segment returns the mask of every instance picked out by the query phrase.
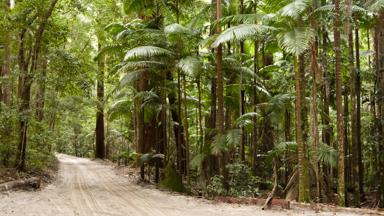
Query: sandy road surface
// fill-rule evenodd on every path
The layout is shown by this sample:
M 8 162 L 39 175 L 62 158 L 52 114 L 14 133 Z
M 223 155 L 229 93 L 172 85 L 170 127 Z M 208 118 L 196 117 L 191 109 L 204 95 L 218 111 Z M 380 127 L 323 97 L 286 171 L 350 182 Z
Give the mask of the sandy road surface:
M 58 155 L 60 166 L 58 177 L 56 182 L 37 192 L 13 192 L 4 194 L 0 194 L 0 216 L 16 215 L 15 216 L 43 215 L 56 216 L 60 215 L 64 216 L 79 215 L 89 216 L 96 215 L 153 216 L 222 216 L 226 215 L 230 216 L 281 215 L 335 215 L 335 213 L 329 212 L 316 213 L 312 210 L 295 209 L 293 210 L 274 210 L 262 211 L 259 206 L 244 206 L 212 203 L 208 201 L 172 194 L 154 189 L 144 188 L 133 184 L 122 177 L 115 174 L 111 167 L 88 159 L 83 159 L 65 155 Z M 350 213 L 337 213 L 337 215 L 353 215 Z

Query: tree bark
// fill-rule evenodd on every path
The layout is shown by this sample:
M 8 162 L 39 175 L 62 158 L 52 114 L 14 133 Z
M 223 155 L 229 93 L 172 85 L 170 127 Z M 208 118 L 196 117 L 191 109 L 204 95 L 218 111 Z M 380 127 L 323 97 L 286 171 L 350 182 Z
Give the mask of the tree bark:
M 335 63 L 336 90 L 336 100 L 337 122 L 337 134 L 338 156 L 338 186 L 339 206 L 345 206 L 345 179 L 344 174 L 345 176 L 344 169 L 345 164 L 344 151 L 344 128 L 343 115 L 342 94 L 342 90 L 341 67 L 341 39 L 340 33 L 341 21 L 340 0 L 335 0 L 335 7 L 334 30 L 334 39 Z
M 97 158 L 104 159 L 106 155 L 105 137 L 104 120 L 104 76 L 106 64 L 106 57 L 101 57 L 98 61 L 98 65 L 97 84 L 96 88 L 97 92 L 97 102 L 96 123 L 96 148 L 95 157 Z M 99 47 L 101 47 L 100 44 Z
M 376 112 L 377 114 L 376 118 L 377 126 L 377 134 L 378 152 L 380 152 L 378 159 L 378 167 L 377 168 L 379 188 L 378 193 L 379 207 L 384 207 L 384 157 L 381 155 L 384 150 L 384 141 L 383 143 L 384 137 L 384 10 L 381 10 L 377 18 L 376 33 L 376 39 L 377 43 L 376 48 L 376 68 L 377 90 L 376 102 L 377 108 Z
M 51 16 L 54 9 L 58 1 L 59 0 L 51 0 L 47 10 L 40 19 L 40 23 L 36 31 L 34 43 L 31 47 L 31 55 L 29 55 L 31 60 L 31 66 L 29 67 L 29 57 L 25 58 L 25 37 L 26 29 L 22 29 L 20 37 L 19 60 L 23 79 L 19 79 L 23 82 L 19 84 L 20 88 L 20 105 L 19 110 L 20 114 L 19 123 L 19 141 L 16 161 L 16 165 L 18 169 L 23 170 L 25 169 L 27 141 L 28 119 L 30 115 L 29 112 L 30 107 L 31 91 L 31 86 L 33 81 L 33 77 L 36 70 L 43 36 L 48 20 Z M 28 24 L 31 25 L 36 18 L 34 16 Z
M 357 132 L 356 130 L 357 136 L 357 150 L 358 172 L 358 176 L 360 200 L 361 202 L 361 198 L 364 198 L 364 170 L 362 154 L 362 149 L 361 128 L 361 78 L 360 73 L 361 69 L 360 64 L 360 47 L 359 32 L 358 25 L 355 29 L 355 41 L 356 63 L 356 84 L 355 82 L 356 88 L 356 120 L 357 128 L 356 126 Z
M 306 156 L 306 150 L 303 135 L 303 123 L 302 118 L 303 120 L 304 102 L 304 82 L 305 84 L 304 75 L 304 56 L 300 55 L 298 58 L 294 57 L 295 82 L 296 95 L 295 106 L 295 119 L 296 137 L 296 141 L 298 148 L 298 161 L 299 183 L 299 202 L 309 202 L 310 198 L 309 189 L 309 185 L 308 166 Z

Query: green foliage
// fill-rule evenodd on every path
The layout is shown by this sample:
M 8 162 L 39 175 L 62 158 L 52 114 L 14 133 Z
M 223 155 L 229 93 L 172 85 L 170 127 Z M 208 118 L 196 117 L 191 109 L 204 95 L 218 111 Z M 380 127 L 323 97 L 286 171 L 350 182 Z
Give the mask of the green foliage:
M 241 138 L 241 130 L 239 129 L 234 129 L 230 130 L 227 130 L 224 134 L 220 135 L 219 134 L 215 136 L 215 138 L 212 144 L 212 153 L 216 155 L 220 154 L 223 151 L 227 151 L 234 147 L 240 142 Z
M 208 186 L 207 187 L 207 191 L 210 196 L 249 196 L 253 197 L 259 195 L 259 185 L 263 182 L 260 178 L 253 175 L 252 170 L 249 166 L 243 163 L 239 162 L 235 162 L 227 165 L 228 173 L 228 179 L 225 180 L 228 182 L 228 190 L 224 186 L 224 177 L 220 175 L 216 175 L 211 178 Z
M 164 179 L 161 181 L 160 185 L 173 191 L 178 192 L 185 192 L 186 190 L 182 182 L 182 177 L 177 173 L 175 165 L 172 163 L 168 163 L 165 169 L 164 174 Z
M 232 40 L 239 40 L 239 41 L 247 38 L 251 38 L 260 37 L 276 29 L 274 27 L 257 24 L 243 24 L 229 28 L 220 34 L 215 40 L 210 47 L 215 48 L 219 46 L 219 45 Z

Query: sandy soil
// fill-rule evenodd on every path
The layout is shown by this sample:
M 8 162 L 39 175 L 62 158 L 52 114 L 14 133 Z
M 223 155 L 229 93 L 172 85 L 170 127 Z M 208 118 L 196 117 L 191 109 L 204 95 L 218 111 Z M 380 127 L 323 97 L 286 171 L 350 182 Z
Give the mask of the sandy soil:
M 33 192 L 20 191 L 0 194 L 0 216 L 6 216 L 10 215 L 21 216 L 40 215 L 59 216 L 82 215 L 86 216 L 99 215 L 152 216 L 225 216 L 284 215 L 355 215 L 373 215 L 376 213 L 368 212 L 366 214 L 347 212 L 324 212 L 316 213 L 315 210 L 304 208 L 295 208 L 291 210 L 284 210 L 276 209 L 264 211 L 260 210 L 260 206 L 246 206 L 217 203 L 195 198 L 178 195 L 136 185 L 121 176 L 116 175 L 111 166 L 87 159 L 80 158 L 64 155 L 57 155 L 60 162 L 59 172 L 57 179 L 54 183 L 39 191 Z

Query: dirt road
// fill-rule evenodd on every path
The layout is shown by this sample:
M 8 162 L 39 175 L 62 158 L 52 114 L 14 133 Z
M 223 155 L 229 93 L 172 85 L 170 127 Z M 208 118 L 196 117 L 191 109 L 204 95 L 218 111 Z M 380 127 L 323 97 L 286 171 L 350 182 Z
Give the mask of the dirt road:
M 60 166 L 58 177 L 56 182 L 37 192 L 13 192 L 5 194 L 0 194 L 0 215 L 3 216 L 13 215 L 18 216 L 28 216 L 33 215 L 40 216 L 44 215 L 53 216 L 68 216 L 75 215 L 90 216 L 94 215 L 155 216 L 224 216 L 287 215 L 335 215 L 333 212 L 325 212 L 317 213 L 313 210 L 308 209 L 278 210 L 272 210 L 262 211 L 259 206 L 244 206 L 225 204 L 219 204 L 186 196 L 176 195 L 154 189 L 144 188 L 129 182 L 123 177 L 116 175 L 111 167 L 88 159 L 83 159 L 65 155 L 58 155 Z M 340 211 L 337 215 L 352 215 L 350 212 L 340 213 Z

